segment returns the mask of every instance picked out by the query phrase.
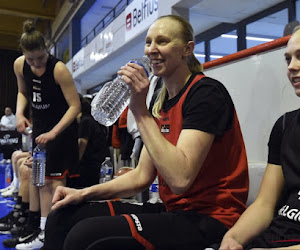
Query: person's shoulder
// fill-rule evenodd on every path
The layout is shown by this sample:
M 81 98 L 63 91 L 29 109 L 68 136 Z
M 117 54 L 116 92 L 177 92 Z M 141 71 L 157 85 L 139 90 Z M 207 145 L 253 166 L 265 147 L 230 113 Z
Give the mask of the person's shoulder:
M 224 83 L 222 83 L 218 80 L 205 75 L 203 76 L 205 77 L 201 78 L 201 82 L 202 84 L 206 84 L 218 87 L 220 86 L 224 88 L 225 88 L 223 84 Z
M 277 123 L 281 123 L 283 129 L 289 126 L 292 120 L 297 116 L 300 111 L 300 109 L 295 109 L 297 110 L 289 111 L 285 113 L 280 117 L 278 118 Z
M 25 56 L 23 55 L 21 56 L 20 56 L 17 58 L 16 59 L 14 62 L 14 68 L 15 72 L 21 73 L 23 69 L 25 58 Z
M 54 75 L 56 76 L 60 76 L 60 75 L 64 76 L 67 72 L 69 74 L 70 72 L 66 65 L 61 61 L 57 61 L 54 67 Z
M 206 76 L 205 74 L 199 73 L 194 77 L 197 77 L 197 75 L 203 75 L 203 77 L 193 85 L 191 91 L 200 91 L 200 92 L 205 89 L 209 93 L 220 93 L 221 95 L 230 96 L 228 91 L 224 85 L 224 84 L 217 80 L 213 78 Z
M 22 65 L 23 66 L 25 60 L 25 56 L 23 54 L 21 57 L 20 55 L 17 59 L 16 57 L 14 64 L 17 65 Z
M 283 122 L 283 119 L 285 123 L 286 121 L 288 122 L 296 116 L 297 116 L 298 112 L 299 114 L 300 109 L 295 109 L 297 110 L 294 110 L 286 112 L 280 116 L 277 120 L 278 123 L 278 121 Z
M 300 113 L 300 109 L 296 109 L 296 110 L 289 111 L 284 114 L 283 117 L 285 115 L 287 117 L 293 117 L 297 115 L 298 113 L 299 111 Z

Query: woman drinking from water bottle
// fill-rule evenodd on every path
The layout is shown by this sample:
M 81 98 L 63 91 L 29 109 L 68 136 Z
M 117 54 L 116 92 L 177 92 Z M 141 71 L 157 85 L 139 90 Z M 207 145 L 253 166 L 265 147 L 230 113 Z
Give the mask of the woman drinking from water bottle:
M 190 249 L 202 249 L 221 240 L 226 231 L 234 224 L 244 210 L 248 192 L 248 174 L 246 154 L 242 136 L 234 105 L 228 92 L 220 82 L 205 76 L 202 72 L 202 66 L 193 54 L 195 44 L 191 25 L 184 18 L 172 15 L 158 18 L 149 28 L 145 41 L 145 54 L 149 57 L 154 75 L 162 77 L 163 86 L 150 114 L 146 105 L 146 98 L 149 85 L 149 80 L 142 66 L 130 62 L 117 72 L 131 89 L 130 108 L 133 114 L 144 145 L 137 168 L 111 181 L 80 190 L 58 187 L 53 198 L 53 211 L 49 216 L 46 228 L 45 249 Z M 159 182 L 159 193 L 167 212 L 159 213 L 159 209 L 148 204 L 138 205 L 111 201 L 94 203 L 85 201 L 114 199 L 133 196 L 149 187 L 158 174 Z

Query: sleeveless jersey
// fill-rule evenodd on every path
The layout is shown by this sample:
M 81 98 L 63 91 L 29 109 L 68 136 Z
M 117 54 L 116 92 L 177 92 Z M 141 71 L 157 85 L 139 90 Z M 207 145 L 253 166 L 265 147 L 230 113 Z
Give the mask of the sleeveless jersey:
M 59 60 L 50 55 L 49 55 L 44 74 L 39 77 L 34 74 L 25 59 L 24 62 L 23 73 L 28 95 L 31 105 L 33 128 L 32 140 L 33 142 L 33 148 L 36 146 L 35 138 L 41 134 L 50 131 L 61 119 L 69 108 L 60 86 L 55 82 L 54 75 L 54 69 L 56 64 Z M 75 118 L 74 121 L 58 135 L 54 140 L 47 142 L 46 148 L 47 152 L 46 157 L 46 178 L 50 178 L 57 179 L 64 178 L 67 174 L 71 177 L 77 177 L 79 172 L 78 134 L 78 125 Z
M 159 180 L 159 193 L 168 211 L 181 210 L 191 210 L 208 215 L 218 220 L 230 229 L 245 209 L 245 204 L 247 199 L 249 182 L 248 175 L 247 161 L 245 147 L 236 113 L 234 110 L 234 119 L 232 127 L 221 136 L 216 136 L 208 154 L 193 184 L 185 193 L 178 195 L 174 194 L 163 179 L 159 172 L 158 174 Z M 194 84 L 201 84 L 201 80 L 205 75 L 197 75 L 175 105 L 170 109 L 166 111 L 160 110 L 161 118 L 156 120 L 161 132 L 166 139 L 174 145 L 176 144 L 182 129 L 183 120 L 182 107 L 189 91 Z
M 24 59 L 23 73 L 24 77 L 31 103 L 32 109 L 32 114 L 33 124 L 38 122 L 49 130 L 56 124 L 57 124 L 62 117 L 68 109 L 68 105 L 65 99 L 61 89 L 59 85 L 55 83 L 54 74 L 54 68 L 56 64 L 59 60 L 50 55 L 49 56 L 44 74 L 39 77 L 35 75 L 32 71 L 30 67 Z

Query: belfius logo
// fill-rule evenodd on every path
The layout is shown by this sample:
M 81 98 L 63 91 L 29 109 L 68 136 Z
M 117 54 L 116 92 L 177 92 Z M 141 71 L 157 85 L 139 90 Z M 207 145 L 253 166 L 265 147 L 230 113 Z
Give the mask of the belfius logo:
M 143 0 L 141 1 L 135 1 L 133 2 L 134 6 L 132 10 L 126 16 L 126 30 L 129 31 L 134 28 L 141 24 L 148 19 L 155 13 L 157 12 L 158 8 L 158 0 Z

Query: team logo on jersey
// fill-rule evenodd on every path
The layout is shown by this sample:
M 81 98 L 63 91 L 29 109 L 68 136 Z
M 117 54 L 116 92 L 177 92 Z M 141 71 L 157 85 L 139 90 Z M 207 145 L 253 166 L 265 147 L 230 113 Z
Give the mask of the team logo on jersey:
M 161 125 L 161 133 L 165 134 L 169 134 L 170 132 L 170 125 L 169 124 L 167 125 Z
M 33 90 L 41 91 L 41 87 L 39 86 L 33 86 Z
M 41 80 L 33 79 L 32 81 L 36 83 L 37 83 L 41 84 Z

